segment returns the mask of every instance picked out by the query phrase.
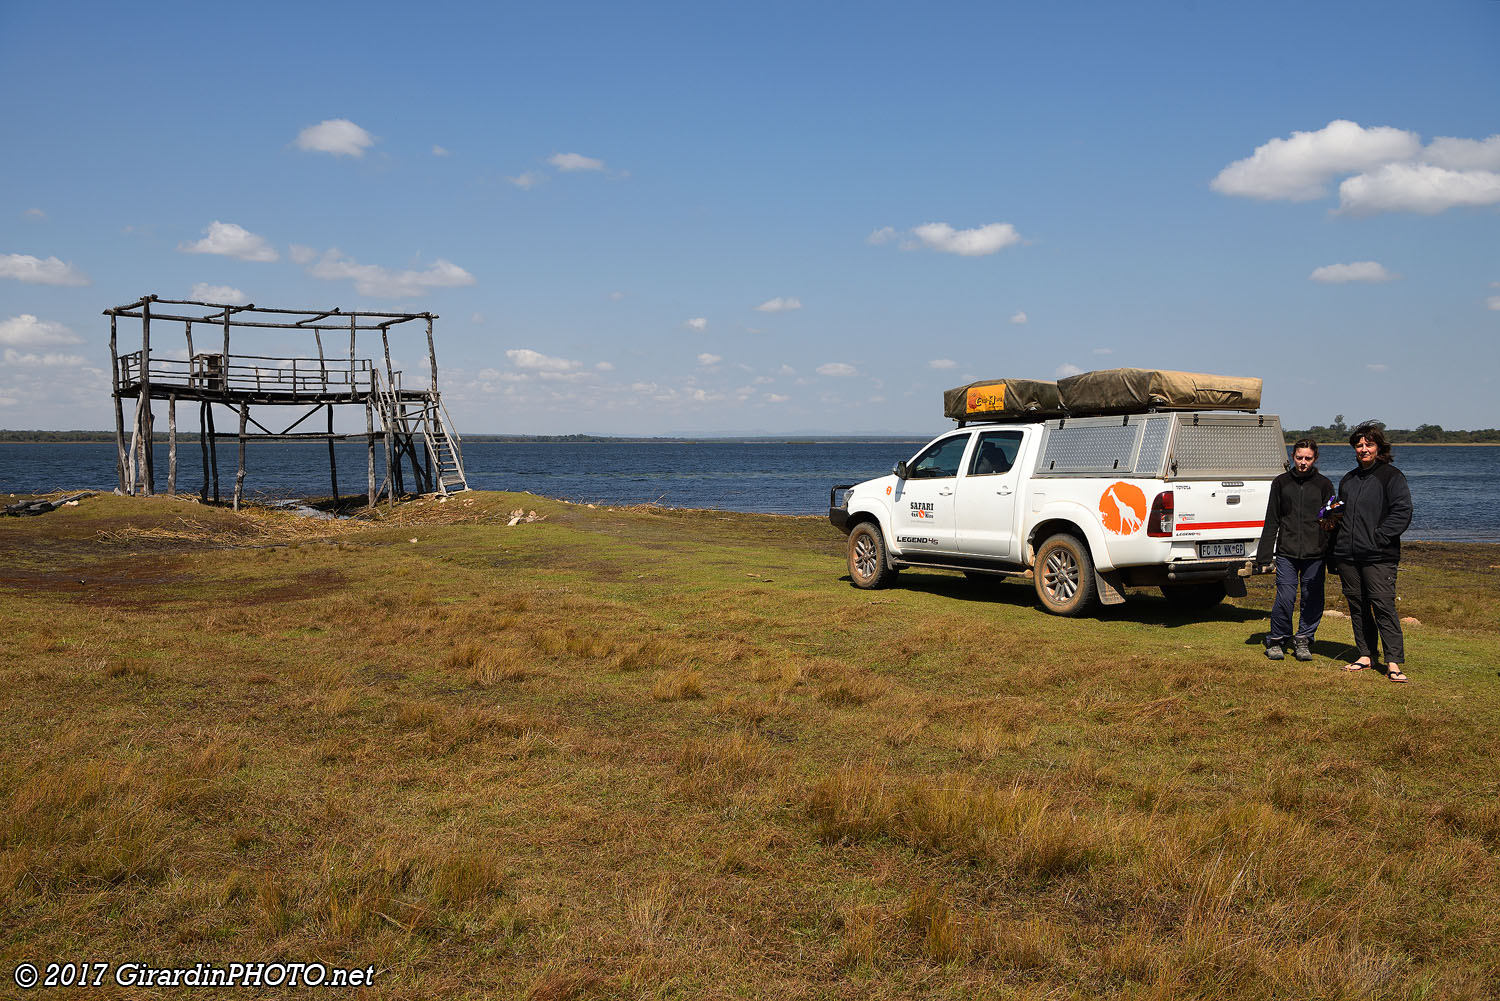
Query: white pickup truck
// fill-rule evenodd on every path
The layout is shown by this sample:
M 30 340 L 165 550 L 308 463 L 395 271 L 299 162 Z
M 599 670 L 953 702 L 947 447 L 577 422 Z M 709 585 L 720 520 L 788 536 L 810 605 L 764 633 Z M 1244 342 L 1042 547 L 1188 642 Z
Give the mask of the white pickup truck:
M 1230 594 L 1243 597 L 1267 507 L 1270 482 L 1288 466 L 1279 417 L 1244 413 L 1174 411 L 1036 421 L 970 424 L 938 437 L 887 476 L 832 488 L 829 520 L 848 535 L 848 566 L 855 587 L 872 588 L 888 585 L 903 567 L 928 567 L 978 574 L 1030 574 L 1043 609 L 1059 615 L 1078 615 L 1097 599 L 1106 604 L 1122 603 L 1126 586 L 1157 586 L 1168 599 L 1187 607 L 1209 607 Z

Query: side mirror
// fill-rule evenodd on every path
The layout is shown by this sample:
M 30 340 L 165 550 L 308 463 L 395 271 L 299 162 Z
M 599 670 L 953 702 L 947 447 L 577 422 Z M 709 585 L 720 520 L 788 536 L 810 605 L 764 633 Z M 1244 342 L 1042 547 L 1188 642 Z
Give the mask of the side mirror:
M 905 460 L 896 462 L 892 470 L 893 474 L 899 479 L 904 480 L 908 478 L 908 472 Z

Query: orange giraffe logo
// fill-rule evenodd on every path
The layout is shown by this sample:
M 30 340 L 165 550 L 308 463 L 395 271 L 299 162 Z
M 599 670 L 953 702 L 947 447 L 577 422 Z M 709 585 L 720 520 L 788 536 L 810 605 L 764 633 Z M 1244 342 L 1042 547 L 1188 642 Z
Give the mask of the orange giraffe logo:
M 1120 480 L 1107 488 L 1100 498 L 1099 509 L 1105 530 L 1118 535 L 1129 535 L 1140 529 L 1147 514 L 1147 504 L 1144 492 L 1138 487 Z

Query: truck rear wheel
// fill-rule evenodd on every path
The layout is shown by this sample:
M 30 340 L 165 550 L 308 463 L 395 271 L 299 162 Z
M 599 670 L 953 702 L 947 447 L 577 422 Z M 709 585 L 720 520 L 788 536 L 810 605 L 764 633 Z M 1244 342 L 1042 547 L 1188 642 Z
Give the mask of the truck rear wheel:
M 1176 611 L 1202 611 L 1217 605 L 1226 598 L 1227 590 L 1223 583 L 1215 581 L 1206 583 L 1162 585 L 1160 589 L 1164 598 Z
M 888 566 L 886 548 L 881 531 L 877 524 L 867 521 L 859 522 L 851 531 L 847 544 L 848 563 L 851 579 L 855 586 L 862 589 L 874 589 L 888 586 L 894 579 L 896 572 Z
M 1038 551 L 1033 573 L 1036 592 L 1045 611 L 1062 616 L 1077 616 L 1089 607 L 1095 596 L 1094 565 L 1086 543 L 1071 534 L 1057 534 L 1048 538 Z

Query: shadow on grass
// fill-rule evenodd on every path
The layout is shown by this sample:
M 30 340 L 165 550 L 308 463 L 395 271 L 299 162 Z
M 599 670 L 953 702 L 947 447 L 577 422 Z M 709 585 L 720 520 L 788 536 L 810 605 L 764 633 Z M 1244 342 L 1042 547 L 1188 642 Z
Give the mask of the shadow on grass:
M 1316 656 L 1346 664 L 1358 658 L 1357 648 L 1351 643 L 1325 640 L 1320 641 L 1315 639 L 1309 646 L 1310 651 Z M 1259 631 L 1248 634 L 1243 645 L 1264 648 L 1267 635 L 1267 631 Z M 1292 650 L 1293 644 L 1289 641 L 1284 648 L 1287 661 L 1294 660 Z
M 1032 586 L 990 575 L 976 579 L 939 572 L 913 572 L 908 570 L 902 572 L 888 590 L 924 593 L 958 601 L 1006 605 L 1044 615 Z M 1184 611 L 1175 607 L 1158 595 L 1146 590 L 1138 589 L 1129 593 L 1125 604 L 1105 606 L 1095 602 L 1088 611 L 1077 618 L 1099 621 L 1129 621 L 1174 628 L 1204 622 L 1247 622 L 1268 619 L 1268 610 L 1240 607 L 1225 603 L 1206 609 Z M 840 582 L 852 584 L 850 576 L 846 574 L 839 578 Z

